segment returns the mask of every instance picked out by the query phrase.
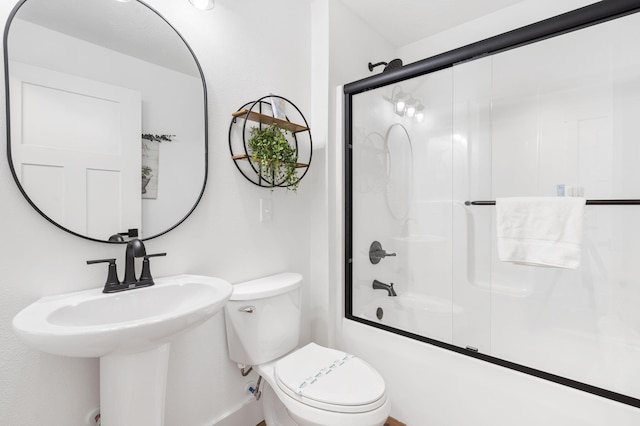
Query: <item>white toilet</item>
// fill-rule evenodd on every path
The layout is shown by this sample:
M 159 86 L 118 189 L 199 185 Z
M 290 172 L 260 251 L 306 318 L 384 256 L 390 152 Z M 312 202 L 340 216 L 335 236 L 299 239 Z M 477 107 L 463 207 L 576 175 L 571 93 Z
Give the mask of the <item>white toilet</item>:
M 297 350 L 300 327 L 300 290 L 302 275 L 295 273 L 283 273 L 237 284 L 236 283 L 225 310 L 229 358 L 243 367 L 253 366 L 263 379 L 261 389 L 265 419 L 268 426 L 382 426 L 390 413 L 390 402 L 386 393 L 384 380 L 377 371 L 364 361 L 352 355 L 311 343 Z

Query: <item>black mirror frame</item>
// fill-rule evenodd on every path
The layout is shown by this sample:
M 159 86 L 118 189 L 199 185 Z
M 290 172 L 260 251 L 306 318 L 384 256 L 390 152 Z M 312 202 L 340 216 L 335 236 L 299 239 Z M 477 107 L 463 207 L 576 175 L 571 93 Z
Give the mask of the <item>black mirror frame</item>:
M 31 199 L 27 194 L 20 182 L 12 161 L 11 144 L 10 104 L 9 81 L 8 41 L 9 29 L 14 18 L 21 6 L 29 0 L 20 0 L 11 12 L 5 25 L 3 41 L 4 77 L 5 81 L 6 133 L 7 159 L 11 173 L 17 186 L 24 197 L 31 206 L 43 217 L 48 221 L 60 229 L 69 233 L 87 240 L 111 244 L 122 244 L 127 241 L 113 241 L 101 240 L 80 234 L 65 227 L 55 221 L 45 214 Z M 181 34 L 156 10 L 141 0 L 134 0 L 147 8 L 165 22 L 176 34 L 183 42 L 185 46 L 189 51 L 195 62 L 202 81 L 203 90 L 204 116 L 204 154 L 205 158 L 204 165 L 204 175 L 202 188 L 194 204 L 188 212 L 176 223 L 167 229 L 157 234 L 147 237 L 141 238 L 141 240 L 146 241 L 163 235 L 174 229 L 182 223 L 190 216 L 202 199 L 206 187 L 208 176 L 208 124 L 207 91 L 205 78 L 200 64 L 194 52 Z

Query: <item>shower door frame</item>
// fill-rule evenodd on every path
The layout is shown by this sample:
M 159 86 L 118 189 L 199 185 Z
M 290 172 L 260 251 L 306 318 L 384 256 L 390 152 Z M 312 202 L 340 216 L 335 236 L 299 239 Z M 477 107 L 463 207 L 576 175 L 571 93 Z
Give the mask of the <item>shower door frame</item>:
M 512 49 L 629 15 L 640 11 L 640 0 L 605 0 L 529 25 L 480 41 L 428 58 L 415 62 L 393 70 L 344 85 L 344 169 L 345 245 L 344 249 L 345 291 L 345 318 L 354 321 L 430 344 L 488 362 L 632 406 L 640 408 L 640 399 L 519 364 L 392 327 L 355 316 L 352 311 L 353 301 L 353 241 L 352 146 L 353 129 L 352 124 L 352 97 L 357 94 L 448 68 L 460 63 Z

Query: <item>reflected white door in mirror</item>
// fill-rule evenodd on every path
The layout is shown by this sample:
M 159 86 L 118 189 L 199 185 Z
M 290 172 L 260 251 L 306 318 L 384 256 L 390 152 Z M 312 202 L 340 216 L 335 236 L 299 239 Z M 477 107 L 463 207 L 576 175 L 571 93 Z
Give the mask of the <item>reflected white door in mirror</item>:
M 169 23 L 146 4 L 134 0 L 124 3 L 107 0 L 20 0 L 10 15 L 5 32 L 5 61 L 8 127 L 7 148 L 9 164 L 15 181 L 28 202 L 51 223 L 75 235 L 98 241 L 108 241 L 111 236 L 132 229 L 144 240 L 164 234 L 184 221 L 196 207 L 204 190 L 207 173 L 207 116 L 205 84 L 200 66 L 188 45 Z M 158 190 L 142 195 L 142 184 L 149 167 L 145 162 L 141 135 L 176 135 L 175 141 L 154 145 L 154 181 L 147 187 Z
M 13 62 L 11 66 L 10 88 L 14 95 L 11 99 L 11 122 L 13 145 L 12 155 L 14 167 L 31 199 L 52 219 L 84 234 L 96 237 L 113 234 L 115 230 L 141 227 L 141 195 L 139 189 L 127 183 L 137 180 L 140 172 L 141 97 L 137 91 L 21 63 Z

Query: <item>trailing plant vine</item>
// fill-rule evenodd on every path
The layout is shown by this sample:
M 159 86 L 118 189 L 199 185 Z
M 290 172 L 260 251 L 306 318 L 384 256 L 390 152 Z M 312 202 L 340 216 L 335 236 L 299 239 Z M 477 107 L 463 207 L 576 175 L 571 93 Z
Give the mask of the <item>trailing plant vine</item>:
M 299 179 L 296 171 L 297 151 L 289 142 L 286 137 L 287 131 L 275 125 L 271 125 L 262 129 L 255 127 L 250 130 L 251 136 L 248 142 L 251 158 L 258 166 L 260 176 L 268 182 L 271 182 L 272 186 L 285 186 L 290 190 L 297 190 Z

